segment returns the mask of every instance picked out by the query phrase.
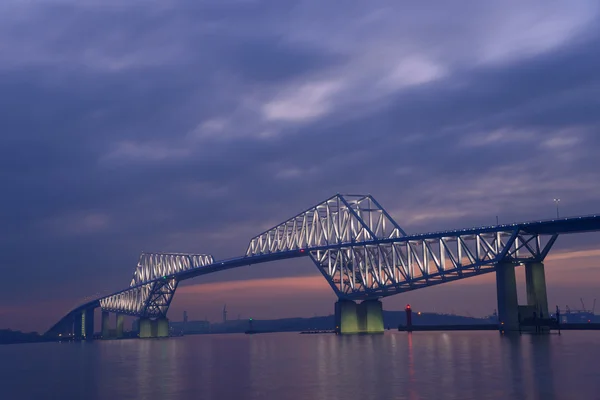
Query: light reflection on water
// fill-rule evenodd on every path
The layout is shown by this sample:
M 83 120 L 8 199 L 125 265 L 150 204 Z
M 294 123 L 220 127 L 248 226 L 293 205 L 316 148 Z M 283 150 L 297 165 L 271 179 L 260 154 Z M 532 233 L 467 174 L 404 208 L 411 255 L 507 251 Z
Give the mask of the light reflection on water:
M 565 332 L 561 335 L 502 337 L 494 332 L 421 332 L 411 333 L 388 331 L 384 335 L 339 337 L 332 335 L 301 335 L 294 333 L 252 335 L 206 335 L 156 340 L 129 340 L 86 343 L 55 343 L 0 346 L 0 381 L 3 399 L 197 399 L 411 399 L 542 399 L 547 400 L 600 399 L 597 361 L 600 357 L 600 332 Z

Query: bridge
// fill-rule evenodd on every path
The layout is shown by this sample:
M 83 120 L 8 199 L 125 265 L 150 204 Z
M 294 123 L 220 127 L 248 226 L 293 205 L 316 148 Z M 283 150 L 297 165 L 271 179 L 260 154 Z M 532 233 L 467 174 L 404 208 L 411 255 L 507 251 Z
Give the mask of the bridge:
M 179 282 L 219 271 L 262 263 L 301 257 L 307 257 L 312 261 L 338 297 L 335 307 L 336 332 L 343 334 L 383 332 L 382 298 L 409 291 L 493 272 L 496 274 L 499 327 L 502 331 L 519 330 L 519 319 L 534 314 L 547 318 L 549 314 L 545 277 L 544 262 L 559 235 L 600 231 L 600 215 L 584 216 L 415 234 L 407 234 L 371 195 L 343 195 L 337 194 L 251 239 L 244 256 L 218 261 L 209 254 L 145 253 L 141 255 L 128 287 L 86 303 L 72 310 L 48 331 L 48 335 L 69 335 L 79 339 L 91 338 L 94 331 L 94 310 L 100 308 L 102 313 L 102 337 L 108 337 L 110 312 L 117 315 L 116 336 L 123 334 L 123 315 L 138 317 L 140 338 L 169 336 L 167 313 Z M 519 305 L 517 299 L 515 266 L 525 265 L 527 305 Z

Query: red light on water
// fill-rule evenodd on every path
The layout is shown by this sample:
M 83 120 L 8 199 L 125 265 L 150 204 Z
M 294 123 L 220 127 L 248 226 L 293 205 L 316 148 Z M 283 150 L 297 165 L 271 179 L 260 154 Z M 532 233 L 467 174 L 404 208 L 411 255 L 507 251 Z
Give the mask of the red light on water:
M 411 309 L 411 308 L 410 304 L 407 304 L 406 307 L 406 309 Z

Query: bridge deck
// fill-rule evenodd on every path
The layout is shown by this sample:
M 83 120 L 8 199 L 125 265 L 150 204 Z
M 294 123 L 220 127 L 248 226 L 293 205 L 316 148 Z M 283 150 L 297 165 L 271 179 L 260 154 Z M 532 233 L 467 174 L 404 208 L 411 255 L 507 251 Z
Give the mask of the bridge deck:
M 175 279 L 179 281 L 190 279 L 199 276 L 248 265 L 294 258 L 309 256 L 311 252 L 324 251 L 352 246 L 379 245 L 383 244 L 448 239 L 491 233 L 518 231 L 533 235 L 557 235 L 600 231 L 600 215 L 590 215 L 574 217 L 489 226 L 416 234 L 399 237 L 370 240 L 359 242 L 352 242 L 336 243 L 307 248 L 286 250 L 216 261 L 210 264 L 147 281 L 107 295 L 81 305 L 73 310 L 57 323 L 55 327 L 75 314 L 89 308 L 95 308 L 100 306 L 100 300 L 116 295 L 143 285 L 164 279 Z M 493 269 L 486 268 L 478 270 L 469 271 L 465 274 L 460 274 L 455 277 L 436 279 L 424 277 L 421 285 L 417 278 L 416 284 L 402 288 L 395 288 L 392 294 L 451 281 L 493 271 Z M 387 290 L 383 289 L 370 293 L 375 296 L 385 296 Z

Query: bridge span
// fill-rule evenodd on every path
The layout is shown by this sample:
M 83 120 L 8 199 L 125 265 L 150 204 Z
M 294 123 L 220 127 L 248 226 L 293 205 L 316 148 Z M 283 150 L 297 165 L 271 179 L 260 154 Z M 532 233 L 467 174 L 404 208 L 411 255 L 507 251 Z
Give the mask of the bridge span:
M 116 336 L 123 335 L 123 315 L 139 317 L 139 337 L 168 337 L 167 311 L 180 281 L 237 267 L 306 256 L 313 262 L 338 297 L 335 307 L 336 331 L 343 334 L 360 333 L 378 333 L 383 331 L 381 298 L 409 291 L 492 272 L 496 273 L 499 325 L 501 331 L 519 330 L 519 318 L 527 318 L 535 313 L 539 317 L 549 317 L 544 268 L 544 261 L 559 235 L 600 231 L 600 215 L 584 216 L 415 234 L 407 234 L 371 195 L 343 195 L 337 194 L 251 239 L 244 256 L 218 261 L 208 254 L 160 253 L 142 253 L 128 287 L 81 305 L 68 313 L 48 331 L 49 335 L 69 335 L 79 339 L 91 338 L 94 331 L 94 309 L 102 309 L 102 337 L 109 336 L 109 313 L 117 314 Z M 519 264 L 526 267 L 527 304 L 520 306 L 517 301 L 515 269 Z

